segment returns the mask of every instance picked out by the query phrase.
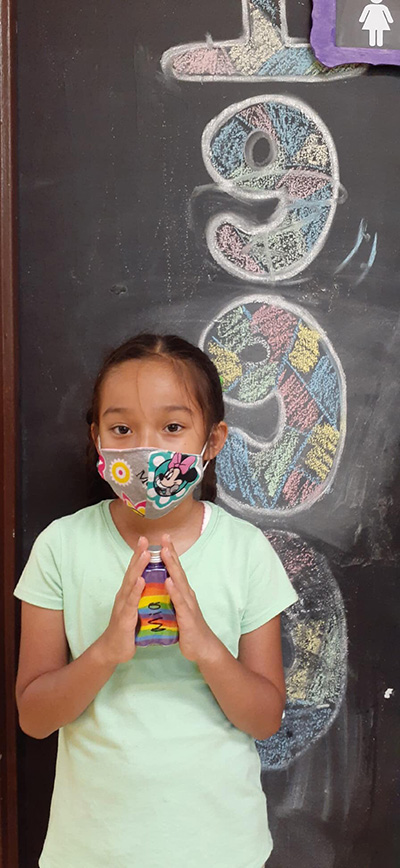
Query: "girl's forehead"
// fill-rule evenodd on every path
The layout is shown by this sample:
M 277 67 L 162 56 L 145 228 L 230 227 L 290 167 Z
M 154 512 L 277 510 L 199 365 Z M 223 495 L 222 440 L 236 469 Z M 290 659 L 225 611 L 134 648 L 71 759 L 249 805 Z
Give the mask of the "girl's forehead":
M 148 402 L 169 405 L 175 404 L 180 402 L 190 406 L 191 410 L 199 407 L 193 390 L 191 372 L 185 364 L 171 359 L 157 359 L 134 359 L 123 362 L 108 372 L 103 382 L 100 397 L 102 404 L 110 400 L 114 403 L 122 398 L 135 402 L 139 398 Z

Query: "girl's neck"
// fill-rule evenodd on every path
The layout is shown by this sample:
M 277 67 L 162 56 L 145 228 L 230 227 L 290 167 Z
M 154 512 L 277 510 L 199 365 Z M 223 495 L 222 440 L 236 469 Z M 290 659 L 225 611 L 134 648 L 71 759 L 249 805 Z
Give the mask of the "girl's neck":
M 183 554 L 200 536 L 203 518 L 203 505 L 189 496 L 178 506 L 174 508 L 171 512 L 157 520 L 150 520 L 137 515 L 131 510 L 119 499 L 112 501 L 110 509 L 112 518 L 120 534 L 132 549 L 136 548 L 139 537 L 144 535 L 148 540 L 150 546 L 160 544 L 162 534 L 169 533 L 178 555 Z

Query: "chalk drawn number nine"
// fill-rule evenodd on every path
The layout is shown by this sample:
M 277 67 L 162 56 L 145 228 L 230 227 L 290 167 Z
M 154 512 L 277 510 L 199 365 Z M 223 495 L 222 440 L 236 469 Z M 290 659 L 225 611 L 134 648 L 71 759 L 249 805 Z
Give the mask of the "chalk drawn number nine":
M 330 132 L 317 114 L 301 100 L 279 95 L 254 97 L 230 106 L 208 124 L 202 136 L 202 154 L 207 171 L 220 188 L 238 201 L 257 203 L 271 199 L 278 201 L 278 207 L 267 223 L 259 225 L 235 213 L 226 212 L 211 218 L 206 229 L 207 244 L 213 258 L 229 273 L 244 279 L 263 283 L 290 278 L 304 270 L 318 254 L 326 240 L 339 198 L 339 173 L 336 149 Z

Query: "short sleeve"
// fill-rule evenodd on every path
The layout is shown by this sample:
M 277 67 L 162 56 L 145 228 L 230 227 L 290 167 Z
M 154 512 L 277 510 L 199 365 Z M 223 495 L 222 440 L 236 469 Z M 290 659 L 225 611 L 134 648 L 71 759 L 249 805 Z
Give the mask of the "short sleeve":
M 61 547 L 60 532 L 56 521 L 49 525 L 37 538 L 32 548 L 29 558 L 13 594 L 21 600 L 43 608 L 63 610 L 63 592 L 60 568 L 61 556 Z
M 241 620 L 241 633 L 246 633 L 256 629 L 266 623 L 298 600 L 298 596 L 292 585 L 278 556 L 270 543 L 260 531 L 257 535 L 257 543 L 253 546 L 251 571 L 249 577 L 247 603 Z

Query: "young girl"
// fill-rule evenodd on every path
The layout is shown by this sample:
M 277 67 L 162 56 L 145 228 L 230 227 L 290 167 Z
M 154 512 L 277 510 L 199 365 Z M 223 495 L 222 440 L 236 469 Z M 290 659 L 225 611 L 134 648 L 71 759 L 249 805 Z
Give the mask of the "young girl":
M 88 415 L 92 452 L 101 475 L 118 495 L 55 521 L 39 535 L 14 594 L 23 601 L 21 647 L 16 691 L 21 728 L 39 740 L 59 729 L 57 766 L 48 831 L 38 866 L 45 868 L 261 868 L 273 848 L 260 779 L 260 762 L 253 739 L 266 739 L 279 729 L 285 702 L 279 613 L 298 599 L 279 560 L 260 530 L 215 505 L 215 459 L 227 437 L 221 386 L 216 368 L 203 352 L 179 337 L 142 334 L 126 342 L 106 359 L 95 384 L 92 408 Z M 158 544 L 169 575 L 165 585 L 176 611 L 180 642 L 167 646 L 139 646 L 134 643 L 139 601 L 145 584 L 142 574 L 150 559 L 149 546 Z M 155 482 L 161 459 L 164 463 L 159 492 Z M 200 501 L 192 495 L 203 476 Z

